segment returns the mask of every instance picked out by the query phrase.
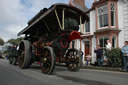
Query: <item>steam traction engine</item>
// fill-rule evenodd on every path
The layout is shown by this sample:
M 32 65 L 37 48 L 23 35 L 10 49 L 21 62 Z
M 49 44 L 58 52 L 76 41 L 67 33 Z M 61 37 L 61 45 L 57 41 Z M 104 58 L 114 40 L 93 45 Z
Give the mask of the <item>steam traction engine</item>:
M 43 9 L 34 17 L 28 22 L 28 26 L 20 32 L 19 31 L 18 36 L 25 34 L 25 38 L 24 39 L 20 44 L 18 54 L 19 52 L 18 61 L 19 67 L 23 69 L 27 68 L 35 61 L 40 61 L 40 65 L 41 69 L 44 74 L 51 74 L 53 71 L 55 67 L 55 63 L 57 62 L 61 63 L 65 63 L 69 71 L 78 71 L 81 65 L 82 56 L 82 52 L 78 50 L 73 48 L 69 48 L 69 45 L 72 40 L 79 39 L 81 38 L 80 33 L 78 32 L 80 24 L 84 23 L 84 21 L 88 19 L 88 16 L 87 16 L 80 10 L 74 7 L 64 4 L 54 4 L 48 9 L 45 8 Z

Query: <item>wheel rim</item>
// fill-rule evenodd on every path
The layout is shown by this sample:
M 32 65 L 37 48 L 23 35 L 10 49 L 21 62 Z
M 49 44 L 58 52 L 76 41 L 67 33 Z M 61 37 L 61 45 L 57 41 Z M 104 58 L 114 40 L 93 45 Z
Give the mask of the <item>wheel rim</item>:
M 76 50 L 73 50 L 69 51 L 69 52 L 66 57 L 67 57 L 67 61 L 66 64 L 68 68 L 70 71 L 74 71 L 78 70 L 78 69 L 80 66 L 80 58 L 79 54 Z
M 40 66 L 43 73 L 47 74 L 51 71 L 52 65 L 52 57 L 50 51 L 47 49 L 46 48 L 43 52 L 40 62 Z
M 22 66 L 24 62 L 25 51 L 23 47 L 22 50 L 21 48 L 19 52 L 18 63 L 19 67 L 23 67 Z

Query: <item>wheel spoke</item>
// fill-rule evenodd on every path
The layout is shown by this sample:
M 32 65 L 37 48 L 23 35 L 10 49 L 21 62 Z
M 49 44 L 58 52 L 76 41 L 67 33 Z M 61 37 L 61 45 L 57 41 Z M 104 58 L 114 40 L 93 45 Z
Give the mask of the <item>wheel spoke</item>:
M 66 64 L 67 68 L 71 71 L 77 71 L 80 67 L 80 62 L 81 64 L 80 60 L 80 56 L 78 55 L 78 51 L 73 49 L 71 50 L 67 53 L 66 59 L 67 58 Z
M 40 64 L 41 63 L 40 65 L 43 73 L 48 74 L 50 73 L 51 69 L 53 69 L 52 65 L 53 66 L 52 64 L 54 63 L 52 63 L 53 61 L 52 58 L 53 60 L 52 56 L 53 57 L 49 49 L 44 49 L 42 55 L 41 60 Z

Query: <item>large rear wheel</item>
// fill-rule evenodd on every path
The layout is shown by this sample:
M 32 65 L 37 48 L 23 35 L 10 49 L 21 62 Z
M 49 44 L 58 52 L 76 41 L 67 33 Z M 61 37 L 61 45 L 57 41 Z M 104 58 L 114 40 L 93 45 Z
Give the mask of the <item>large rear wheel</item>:
M 82 57 L 79 51 L 75 49 L 72 49 L 68 50 L 68 51 L 66 55 L 66 65 L 69 71 L 74 71 L 75 72 L 79 70 L 81 66 L 82 62 Z
M 19 67 L 23 69 L 27 68 L 31 65 L 32 53 L 31 43 L 29 41 L 25 40 L 23 40 L 20 44 L 19 50 L 18 53 L 19 54 L 18 59 L 18 63 Z
M 46 46 L 43 50 L 42 56 L 40 60 L 40 65 L 42 72 L 42 73 L 50 75 L 53 71 L 55 67 L 55 56 L 54 52 L 52 48 L 48 46 Z

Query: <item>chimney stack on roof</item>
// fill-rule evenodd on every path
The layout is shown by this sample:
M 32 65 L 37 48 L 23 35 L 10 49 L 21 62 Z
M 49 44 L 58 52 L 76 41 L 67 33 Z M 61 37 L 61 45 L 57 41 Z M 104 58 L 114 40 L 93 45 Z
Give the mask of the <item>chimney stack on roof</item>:
M 69 0 L 69 5 L 76 7 L 80 9 L 85 12 L 89 10 L 88 9 L 85 4 L 85 0 Z

